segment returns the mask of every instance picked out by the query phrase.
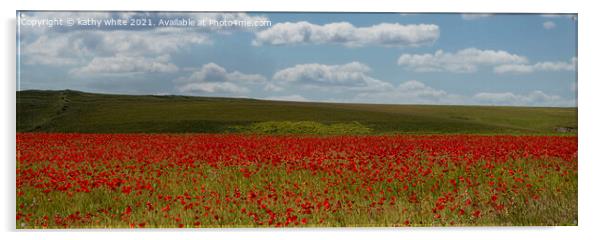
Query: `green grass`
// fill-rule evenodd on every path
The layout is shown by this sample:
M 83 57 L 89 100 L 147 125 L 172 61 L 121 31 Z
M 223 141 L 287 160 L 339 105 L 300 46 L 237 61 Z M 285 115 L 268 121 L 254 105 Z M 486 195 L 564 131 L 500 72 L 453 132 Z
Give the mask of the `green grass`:
M 355 135 L 370 134 L 373 129 L 368 128 L 357 122 L 347 123 L 324 124 L 311 121 L 300 121 L 296 122 L 286 121 L 266 121 L 243 126 L 237 126 L 232 128 L 232 131 L 255 134 L 307 134 L 330 135 Z
M 46 91 L 30 90 L 17 92 L 17 132 L 88 132 L 92 133 L 167 132 L 194 132 L 217 133 L 230 132 L 234 129 L 248 129 L 264 122 L 274 122 L 278 124 L 309 122 L 330 126 L 334 124 L 359 124 L 373 134 L 406 133 L 430 134 L 451 133 L 506 134 L 555 134 L 558 127 L 577 128 L 577 108 L 504 107 L 480 106 L 391 105 L 379 104 L 352 104 L 272 101 L 249 99 L 174 96 L 142 96 L 95 94 L 68 90 L 60 91 Z

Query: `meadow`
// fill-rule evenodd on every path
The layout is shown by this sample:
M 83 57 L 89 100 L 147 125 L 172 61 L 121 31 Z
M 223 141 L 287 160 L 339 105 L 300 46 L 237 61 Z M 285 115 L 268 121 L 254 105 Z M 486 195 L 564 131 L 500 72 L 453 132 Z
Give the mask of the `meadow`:
M 577 108 L 514 107 L 486 106 L 398 105 L 374 104 L 355 104 L 273 101 L 250 99 L 176 96 L 122 95 L 95 94 L 68 90 L 58 91 L 31 91 L 17 91 L 17 132 L 65 132 L 98 133 L 234 133 L 258 127 L 252 125 L 265 123 L 308 122 L 325 125 L 358 123 L 363 127 L 370 129 L 370 134 L 530 134 L 558 134 L 557 128 L 577 129 Z M 282 133 L 288 133 L 291 129 L 285 128 Z
M 540 226 L 577 225 L 577 130 L 576 108 L 544 108 L 465 106 L 391 105 L 285 102 L 244 99 L 173 96 L 138 96 L 94 94 L 68 91 L 17 91 L 16 180 L 16 228 L 127 228 L 270 227 L 361 227 L 450 226 Z
M 61 134 L 21 133 L 17 136 L 17 227 L 24 228 L 188 227 L 281 227 L 304 226 L 324 227 L 375 226 L 517 226 L 577 225 L 577 142 L 575 137 L 557 136 L 476 136 L 472 135 L 392 136 L 270 136 L 222 134 Z

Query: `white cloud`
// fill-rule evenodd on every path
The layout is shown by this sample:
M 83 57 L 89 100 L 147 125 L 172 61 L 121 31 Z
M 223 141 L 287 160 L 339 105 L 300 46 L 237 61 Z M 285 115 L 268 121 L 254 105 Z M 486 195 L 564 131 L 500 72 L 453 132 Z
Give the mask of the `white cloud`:
M 229 72 L 224 68 L 214 63 L 209 63 L 204 65 L 198 70 L 193 72 L 189 77 L 173 80 L 176 85 L 176 90 L 183 93 L 232 93 L 237 94 L 249 92 L 249 89 L 243 85 L 263 84 L 267 81 L 264 76 L 257 74 L 245 74 L 238 71 L 233 71 Z
M 450 94 L 443 90 L 431 87 L 419 81 L 413 80 L 408 81 L 395 85 L 389 82 L 377 79 L 369 75 L 371 70 L 369 66 L 358 62 L 353 62 L 341 65 L 327 65 L 314 63 L 310 64 L 302 64 L 281 70 L 275 73 L 271 81 L 282 90 L 290 90 L 297 91 L 300 89 L 310 90 L 314 92 L 326 92 L 330 94 L 330 98 L 321 100 L 334 102 L 390 103 L 399 104 L 417 103 L 424 104 L 455 104 L 460 103 L 465 100 L 461 96 Z
M 377 79 L 369 75 L 371 70 L 369 66 L 359 62 L 352 62 L 347 64 L 337 65 L 329 65 L 314 63 L 297 65 L 278 71 L 273 75 L 271 83 L 279 87 L 279 90 L 291 90 L 296 91 L 303 89 L 320 92 L 326 92 L 331 94 L 327 101 L 344 102 L 385 103 L 444 103 L 448 104 L 459 101 L 459 97 L 448 93 L 442 90 L 433 88 L 419 81 L 412 80 L 401 83 L 396 86 L 388 82 Z
M 29 42 L 24 42 L 21 48 L 25 64 L 52 65 L 56 66 L 73 65 L 82 65 L 87 63 L 97 57 L 135 56 L 140 57 L 157 57 L 171 54 L 193 44 L 210 44 L 211 40 L 206 36 L 202 34 L 191 32 L 187 32 L 182 29 L 165 28 L 154 31 L 127 31 L 123 30 L 109 31 L 90 31 L 55 33 L 39 36 L 36 40 Z
M 371 69 L 367 65 L 357 62 L 353 62 L 341 65 L 327 65 L 314 63 L 308 64 L 301 64 L 288 68 L 277 71 L 272 78 L 272 84 L 281 87 L 287 87 L 291 85 L 299 86 L 306 89 L 311 89 L 325 91 L 372 91 L 390 88 L 391 84 L 374 78 L 368 75 Z
M 328 99 L 321 99 L 321 101 L 342 102 L 381 103 L 402 104 L 422 104 L 499 105 L 536 106 L 574 106 L 574 101 L 568 100 L 559 96 L 547 94 L 541 91 L 536 91 L 523 95 L 510 92 L 499 93 L 491 92 L 482 92 L 471 96 L 454 94 L 438 88 L 430 86 L 423 82 L 415 80 L 406 81 L 396 85 L 370 76 L 370 67 L 362 63 L 352 62 L 341 65 L 327 65 L 315 63 L 298 65 L 278 71 L 274 74 L 270 83 L 275 85 L 282 91 L 292 92 L 293 94 L 281 97 L 271 97 L 271 99 L 283 100 L 287 98 L 293 100 L 301 89 L 317 92 L 325 92 L 330 94 Z M 541 68 L 546 68 L 547 64 L 540 64 Z M 479 62 L 488 62 L 482 58 Z
M 25 44 L 21 48 L 21 53 L 23 57 L 23 63 L 33 65 L 42 65 L 61 66 L 78 64 L 77 58 L 81 57 L 83 48 L 78 42 L 72 42 L 67 36 L 57 37 L 40 36 L 35 41 Z
M 530 64 L 527 57 L 511 53 L 501 50 L 484 50 L 473 48 L 468 48 L 452 53 L 439 50 L 432 54 L 402 54 L 398 59 L 398 65 L 405 67 L 405 69 L 418 72 L 441 72 L 470 73 L 478 71 L 480 66 L 488 66 L 493 67 L 493 71 L 498 74 L 509 73 L 531 73 L 537 71 L 575 71 L 577 58 L 573 58 L 567 62 L 557 62 L 547 61 Z
M 322 25 L 318 25 L 304 21 L 300 22 L 288 22 L 276 24 L 270 28 L 256 33 L 255 39 L 252 43 L 257 46 L 265 44 L 272 45 L 316 44 L 340 44 L 349 47 L 359 47 L 369 45 L 375 45 L 391 47 L 397 47 L 410 46 L 412 47 L 431 44 L 439 38 L 439 26 L 431 24 L 418 24 L 402 25 L 398 23 L 383 23 L 367 27 L 357 27 L 347 22 L 339 22 Z
M 170 56 L 166 55 L 154 58 L 136 57 L 118 55 L 113 57 L 95 57 L 86 65 L 80 68 L 73 69 L 70 73 L 77 75 L 106 74 L 120 74 L 143 73 L 155 73 L 174 72 L 178 70 L 178 67 L 168 61 Z
M 224 81 L 233 82 L 259 83 L 267 81 L 264 76 L 257 74 L 244 74 L 238 71 L 229 72 L 224 68 L 214 63 L 209 63 L 202 66 L 200 70 L 193 72 L 186 80 L 190 82 L 196 82 L 200 81 L 207 82 L 226 82 Z
M 538 62 L 534 64 L 506 64 L 494 67 L 494 72 L 498 74 L 510 73 L 519 74 L 530 73 L 538 71 L 575 71 L 576 69 L 577 60 L 574 56 L 570 61 L 566 62 L 554 62 L 548 61 L 542 62 Z
M 575 100 L 568 99 L 555 95 L 548 94 L 538 90 L 533 91 L 526 94 L 520 94 L 509 92 L 481 92 L 471 96 L 454 94 L 428 85 L 422 82 L 414 80 L 410 80 L 402 83 L 393 88 L 376 92 L 366 92 L 357 94 L 350 102 L 377 103 L 406 104 L 418 104 L 473 105 L 496 105 L 519 106 L 554 106 L 569 107 L 576 106 Z
M 547 21 L 542 24 L 544 29 L 549 30 L 553 29 L 557 26 L 556 25 L 553 21 Z
M 107 27 L 95 28 L 57 26 L 53 27 L 43 27 L 21 26 L 21 44 L 23 63 L 31 65 L 49 65 L 54 66 L 85 65 L 95 57 L 136 56 L 151 58 L 172 54 L 192 45 L 211 44 L 212 40 L 209 36 L 209 32 L 229 33 L 236 30 L 245 30 L 254 31 L 263 27 L 250 27 L 243 24 L 223 25 L 214 25 L 208 24 L 207 27 L 186 28 L 180 27 L 165 27 L 126 29 L 122 27 Z M 113 18 L 143 17 L 153 19 L 161 17 L 166 19 L 183 18 L 189 18 L 241 23 L 242 22 L 268 22 L 269 18 L 262 16 L 252 16 L 245 13 L 193 13 L 127 12 L 25 12 L 21 14 L 21 19 L 77 19 L 92 18 L 98 20 Z
M 494 15 L 495 14 L 481 13 L 466 13 L 461 15 L 462 19 L 467 20 L 473 20 L 490 17 Z
M 534 69 L 533 65 L 523 64 L 505 64 L 507 65 L 502 65 L 494 67 L 494 72 L 499 74 L 508 73 L 530 73 L 534 71 Z
M 434 88 L 427 85 L 422 82 L 414 80 L 410 80 L 402 83 L 394 87 L 375 92 L 364 92 L 357 94 L 354 98 L 354 102 L 382 103 L 405 104 L 456 104 L 462 101 L 461 97 L 457 95 L 447 93 L 446 91 Z
M 143 55 L 155 54 L 158 55 L 173 53 L 181 49 L 194 44 L 209 44 L 213 42 L 207 36 L 199 33 L 192 32 L 177 28 L 160 28 L 152 31 L 124 31 L 102 32 L 98 32 L 96 36 L 99 40 L 96 45 L 93 45 L 95 50 L 105 54 L 114 54 Z
M 545 106 L 568 107 L 576 106 L 576 101 L 564 98 L 560 96 L 548 94 L 538 90 L 532 91 L 526 94 L 520 94 L 509 92 L 481 92 L 471 96 L 453 94 L 430 86 L 422 82 L 414 80 L 410 80 L 402 83 L 392 89 L 369 93 L 362 93 L 358 94 L 353 98 L 352 102 L 381 103 L 404 104 L 417 104 L 476 105 L 495 105 L 518 106 Z
M 529 93 L 521 95 L 509 92 L 494 93 L 490 92 L 484 92 L 475 94 L 474 98 L 478 103 L 483 104 L 498 105 L 521 106 L 576 106 L 575 100 L 568 100 L 556 95 L 550 95 L 538 90 L 536 90 Z
M 221 93 L 236 94 L 240 94 L 250 92 L 246 87 L 239 86 L 233 83 L 229 82 L 202 82 L 196 83 L 192 83 L 188 83 L 181 86 L 175 87 L 179 92 L 186 93 Z
M 293 95 L 277 96 L 273 96 L 265 98 L 267 100 L 288 101 L 301 102 L 305 102 L 309 101 L 309 100 L 302 96 L 297 94 L 291 94 Z
M 268 82 L 264 87 L 265 92 L 266 91 L 273 92 L 283 91 L 284 89 L 285 88 L 281 85 L 276 84 L 272 82 Z
M 460 73 L 466 73 L 478 71 L 479 66 L 491 66 L 503 64 L 516 64 L 527 63 L 528 59 L 523 56 L 512 54 L 502 50 L 484 50 L 473 48 L 467 48 L 454 53 L 444 52 L 443 50 L 439 50 L 432 54 L 402 54 L 398 59 L 398 65 L 403 66 L 409 70 L 420 72 L 435 72 L 446 71 Z

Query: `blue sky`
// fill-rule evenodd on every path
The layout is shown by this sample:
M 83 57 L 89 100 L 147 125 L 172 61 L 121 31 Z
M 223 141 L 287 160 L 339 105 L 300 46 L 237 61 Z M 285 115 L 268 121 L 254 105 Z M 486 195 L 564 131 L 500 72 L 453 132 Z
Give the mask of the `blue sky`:
M 79 12 L 20 12 L 19 17 L 19 59 L 18 85 L 19 89 L 73 89 L 92 92 L 138 94 L 170 94 L 204 96 L 243 97 L 300 101 L 353 102 L 369 103 L 503 105 L 532 106 L 576 106 L 576 25 L 576 15 L 505 14 L 408 14 L 386 13 L 267 13 Z M 44 20 L 65 20 L 149 19 L 155 24 L 151 27 L 131 26 L 48 26 Z M 257 26 L 157 26 L 158 20 L 178 20 L 183 19 L 210 19 L 251 23 Z

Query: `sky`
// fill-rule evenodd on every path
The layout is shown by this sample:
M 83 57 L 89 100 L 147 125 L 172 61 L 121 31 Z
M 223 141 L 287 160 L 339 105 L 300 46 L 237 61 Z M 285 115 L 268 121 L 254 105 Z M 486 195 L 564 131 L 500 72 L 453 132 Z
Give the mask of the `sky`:
M 275 100 L 366 103 L 577 107 L 577 15 L 507 14 L 464 14 L 338 13 L 137 12 L 46 12 L 22 11 L 17 13 L 17 90 L 37 89 L 52 90 L 69 89 L 100 93 L 239 97 Z M 116 24 L 121 19 L 126 25 Z

